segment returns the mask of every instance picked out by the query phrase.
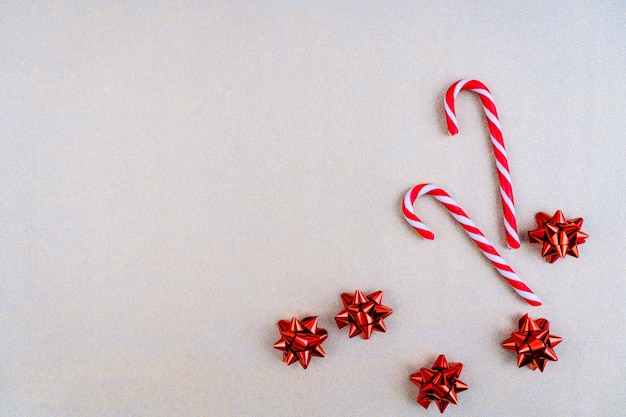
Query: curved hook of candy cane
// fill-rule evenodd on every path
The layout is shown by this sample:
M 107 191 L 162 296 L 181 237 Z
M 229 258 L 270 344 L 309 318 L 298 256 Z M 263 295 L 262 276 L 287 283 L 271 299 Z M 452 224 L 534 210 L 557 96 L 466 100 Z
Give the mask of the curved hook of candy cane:
M 518 294 L 529 304 L 533 306 L 537 306 L 541 305 L 541 301 L 534 293 L 516 274 L 513 270 L 486 238 L 476 225 L 450 195 L 439 187 L 433 184 L 419 184 L 408 191 L 404 198 L 402 208 L 403 214 L 407 222 L 424 238 L 430 240 L 434 240 L 434 234 L 418 217 L 415 213 L 413 205 L 416 199 L 421 196 L 428 194 L 432 196 L 440 202 L 463 228 L 468 235 L 500 274 Z
M 481 81 L 470 79 L 464 79 L 456 82 L 448 89 L 444 99 L 444 106 L 448 131 L 450 135 L 458 134 L 458 125 L 455 110 L 455 98 L 462 90 L 469 90 L 477 93 L 482 103 L 487 120 L 494 152 L 500 187 L 500 191 L 503 209 L 504 225 L 507 244 L 510 249 L 516 249 L 520 247 L 520 241 L 517 230 L 516 218 L 511 180 L 506 151 L 497 112 L 493 98 L 488 88 Z

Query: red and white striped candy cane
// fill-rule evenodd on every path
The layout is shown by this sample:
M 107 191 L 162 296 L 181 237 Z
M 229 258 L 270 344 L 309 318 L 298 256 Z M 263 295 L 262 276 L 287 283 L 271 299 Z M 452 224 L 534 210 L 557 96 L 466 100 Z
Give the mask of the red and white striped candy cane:
M 407 222 L 424 238 L 430 240 L 434 240 L 434 235 L 430 229 L 419 219 L 415 213 L 413 205 L 417 198 L 426 194 L 430 194 L 444 206 L 463 228 L 469 236 L 480 249 L 485 256 L 502 276 L 522 298 L 526 300 L 530 305 L 537 306 L 541 305 L 541 301 L 534 293 L 516 274 L 513 270 L 490 243 L 474 223 L 457 203 L 444 190 L 433 184 L 421 184 L 412 188 L 407 192 L 403 201 L 402 211 Z
M 446 94 L 444 104 L 448 131 L 450 135 L 458 134 L 458 126 L 455 111 L 455 99 L 461 90 L 469 90 L 478 94 L 482 102 L 488 125 L 495 156 L 500 187 L 500 191 L 503 209 L 504 225 L 507 243 L 509 249 L 516 249 L 520 247 L 520 240 L 518 235 L 511 180 L 505 146 L 496 108 L 490 91 L 481 81 L 469 79 L 462 79 L 451 85 Z

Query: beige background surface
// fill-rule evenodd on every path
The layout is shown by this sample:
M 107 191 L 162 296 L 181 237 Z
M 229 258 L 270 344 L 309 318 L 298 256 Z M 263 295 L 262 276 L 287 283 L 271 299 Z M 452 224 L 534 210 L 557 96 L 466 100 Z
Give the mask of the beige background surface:
M 144 3 L 28 5 L 4 1 L 0 7 L 0 416 L 438 416 L 433 404 L 427 412 L 415 402 L 418 390 L 407 378 L 442 353 L 465 364 L 462 378 L 470 387 L 446 416 L 616 416 L 625 414 L 624 236 L 626 12 L 622 1 L 454 2 L 430 2 Z M 534 227 L 534 213 L 562 209 L 568 217 L 583 217 L 590 239 L 581 248 L 581 256 L 548 264 L 525 239 L 520 251 L 505 250 L 493 157 L 479 100 L 469 92 L 457 99 L 461 134 L 451 139 L 446 133 L 441 97 L 452 82 L 465 77 L 479 78 L 489 86 L 496 100 L 507 145 L 522 237 Z M 415 209 L 438 236 L 432 243 L 421 239 L 401 218 L 400 201 L 407 189 L 421 182 L 435 182 L 448 190 L 544 302 L 541 308 L 528 307 L 509 288 L 442 207 L 430 198 L 420 199 Z M 515 367 L 515 356 L 499 347 L 524 312 L 551 320 L 553 332 L 565 338 L 544 374 Z M 316 314 L 329 332 L 325 359 L 314 358 L 308 370 L 284 365 L 272 344 L 278 339 L 277 320 Z M 394 309 L 385 334 L 376 333 L 371 340 L 351 339 L 334 325 L 333 316 L 341 310 L 340 292 L 384 290 L 384 303 Z

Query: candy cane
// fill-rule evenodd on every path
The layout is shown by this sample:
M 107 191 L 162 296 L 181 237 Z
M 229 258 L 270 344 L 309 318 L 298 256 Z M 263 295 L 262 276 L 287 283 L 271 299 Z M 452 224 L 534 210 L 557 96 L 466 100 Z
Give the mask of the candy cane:
M 458 126 L 455 111 L 454 101 L 459 92 L 465 90 L 470 90 L 478 94 L 482 102 L 487 120 L 496 161 L 495 160 L 500 186 L 500 191 L 503 209 L 504 225 L 506 236 L 507 244 L 510 249 L 516 249 L 520 247 L 520 240 L 518 236 L 513 194 L 507 156 L 496 108 L 490 91 L 481 81 L 469 79 L 462 79 L 451 85 L 446 94 L 444 104 L 448 131 L 450 135 L 458 134 Z
M 456 202 L 444 190 L 433 184 L 421 184 L 414 187 L 407 192 L 404 199 L 402 208 L 405 219 L 424 239 L 434 240 L 434 233 L 416 216 L 413 206 L 416 199 L 421 196 L 426 194 L 430 194 L 444 206 L 463 228 L 469 236 L 480 249 L 484 255 L 492 264 L 504 279 L 512 286 L 515 291 L 531 305 L 536 306 L 541 305 L 541 301 L 527 285 L 517 276 L 513 270 L 499 254 L 473 222 Z

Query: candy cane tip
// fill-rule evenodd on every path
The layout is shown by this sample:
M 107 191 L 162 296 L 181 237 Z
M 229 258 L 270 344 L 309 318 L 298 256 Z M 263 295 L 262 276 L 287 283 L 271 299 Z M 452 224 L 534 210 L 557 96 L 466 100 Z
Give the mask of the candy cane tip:
M 542 305 L 541 301 L 530 300 L 526 300 L 528 304 L 530 304 L 532 306 L 537 307 Z
M 434 240 L 435 236 L 432 232 L 424 230 L 417 230 L 416 228 L 416 230 L 422 237 L 423 238 L 427 240 Z
M 453 123 L 448 123 L 447 126 L 447 130 L 449 135 L 452 136 L 457 135 L 459 131 L 457 126 Z

